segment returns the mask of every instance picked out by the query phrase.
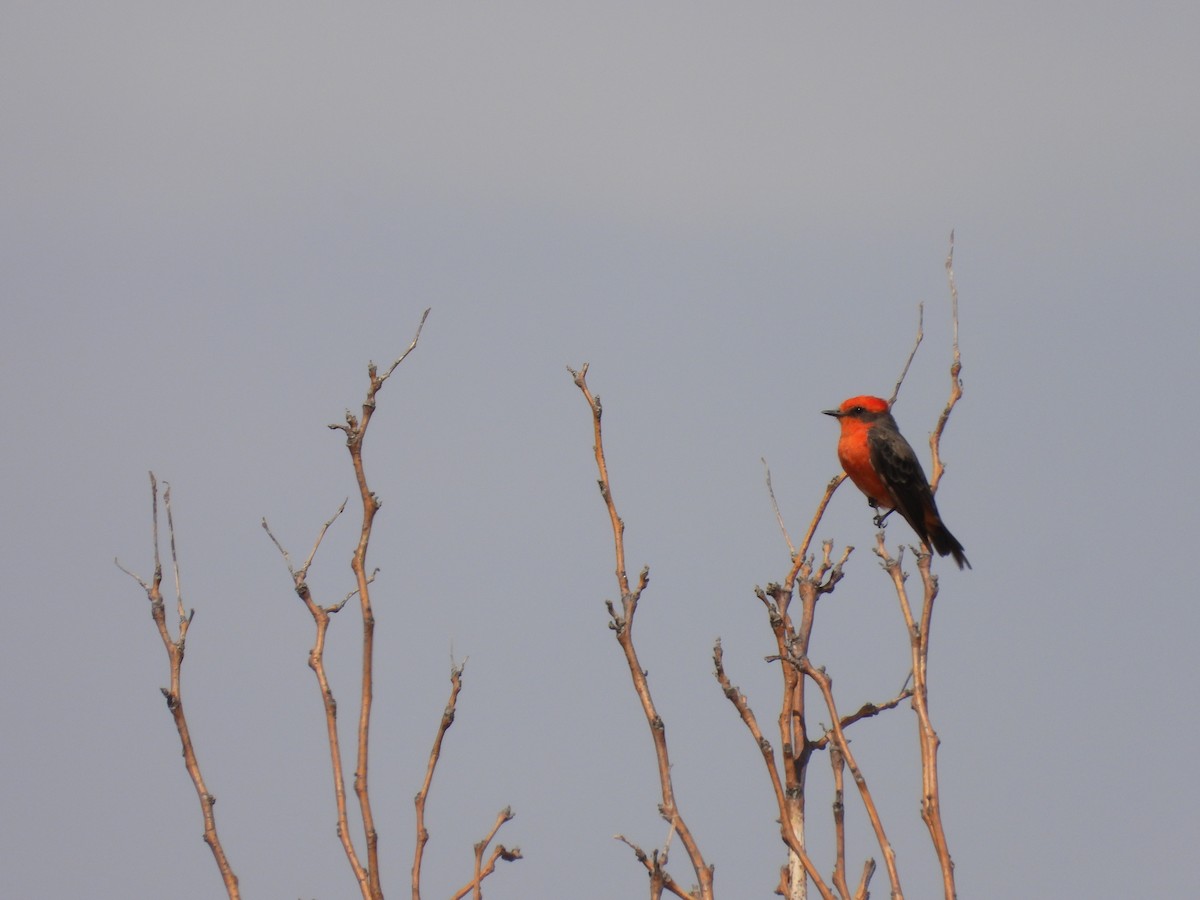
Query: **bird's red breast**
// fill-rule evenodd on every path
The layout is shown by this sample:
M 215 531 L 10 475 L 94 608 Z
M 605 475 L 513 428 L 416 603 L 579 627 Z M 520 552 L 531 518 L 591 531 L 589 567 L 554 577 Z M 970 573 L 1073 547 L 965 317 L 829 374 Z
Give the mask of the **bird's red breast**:
M 863 395 L 846 399 L 837 410 L 826 411 L 838 418 L 841 433 L 837 449 L 839 459 L 846 473 L 859 489 L 878 505 L 895 509 L 896 500 L 891 490 L 877 471 L 872 459 L 869 435 L 879 419 L 890 419 L 888 402 L 881 398 L 868 395 Z

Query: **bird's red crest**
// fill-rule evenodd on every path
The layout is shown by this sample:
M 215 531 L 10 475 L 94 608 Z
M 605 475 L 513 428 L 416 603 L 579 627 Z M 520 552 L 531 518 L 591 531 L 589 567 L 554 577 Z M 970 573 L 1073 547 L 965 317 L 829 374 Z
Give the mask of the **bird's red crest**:
M 847 412 L 856 408 L 860 407 L 867 412 L 872 413 L 880 413 L 889 411 L 889 406 L 887 402 L 881 398 L 868 395 L 862 395 L 845 400 L 839 407 L 840 411 Z

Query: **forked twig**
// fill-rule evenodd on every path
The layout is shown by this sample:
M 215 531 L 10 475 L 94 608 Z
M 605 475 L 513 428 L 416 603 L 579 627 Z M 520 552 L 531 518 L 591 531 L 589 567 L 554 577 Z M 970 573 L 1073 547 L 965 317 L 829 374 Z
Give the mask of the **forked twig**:
M 468 893 L 472 893 L 477 900 L 482 900 L 482 881 L 493 873 L 498 860 L 513 861 L 523 859 L 520 847 L 508 848 L 498 843 L 492 850 L 486 862 L 482 857 L 501 827 L 516 816 L 509 807 L 505 807 L 498 815 L 491 829 L 485 838 L 474 845 L 474 874 L 472 880 L 452 895 L 452 900 L 462 900 Z
M 912 689 L 904 687 L 897 696 L 881 704 L 877 704 L 869 702 L 862 705 L 856 712 L 842 717 L 840 724 L 843 729 L 859 721 L 873 717 L 887 710 L 893 709 L 906 699 L 912 698 L 913 694 Z M 830 733 L 826 731 L 825 735 L 813 742 L 814 749 L 822 749 L 829 745 Z
M 429 833 L 425 825 L 425 807 L 435 770 L 440 757 L 442 743 L 446 733 L 454 722 L 457 699 L 462 687 L 462 677 L 465 667 L 465 663 L 452 666 L 450 675 L 451 685 L 451 692 L 443 711 L 427 763 L 425 776 L 421 787 L 414 799 L 416 819 L 416 839 L 414 857 L 411 873 L 412 879 L 411 883 L 413 900 L 420 900 L 421 870 L 424 850 L 429 838 Z
M 316 635 L 308 662 L 316 675 L 323 702 L 338 816 L 337 832 L 350 865 L 365 900 L 380 900 L 383 895 L 378 854 L 378 834 L 375 827 L 368 784 L 369 760 L 369 732 L 373 698 L 373 655 L 375 622 L 369 590 L 379 569 L 367 574 L 366 557 L 375 515 L 382 503 L 368 486 L 362 456 L 364 439 L 377 405 L 377 394 L 385 382 L 416 347 L 430 310 L 425 309 L 411 343 L 382 375 L 373 361 L 368 367 L 369 385 L 359 418 L 347 410 L 344 422 L 328 426 L 344 433 L 356 479 L 363 511 L 358 541 L 351 560 L 356 586 L 341 602 L 325 608 L 314 600 L 306 580 L 308 570 L 328 529 L 345 508 L 345 501 L 335 515 L 320 529 L 312 550 L 300 569 L 295 568 L 289 554 L 271 532 L 264 518 L 263 526 L 285 560 L 296 591 L 314 619 Z M 366 847 L 366 860 L 364 864 L 353 844 L 348 820 L 343 763 L 337 728 L 337 705 L 327 678 L 323 653 L 331 614 L 338 612 L 354 595 L 359 598 L 362 622 L 361 686 L 354 775 L 354 791 L 358 801 Z
M 765 738 L 745 695 L 731 683 L 723 664 L 723 650 L 719 639 L 713 647 L 713 659 L 716 677 L 726 698 L 732 703 L 754 740 L 762 756 L 776 799 L 780 814 L 781 835 L 790 852 L 794 854 L 825 900 L 833 900 L 834 895 L 822 879 L 819 871 L 807 854 L 801 836 L 797 831 L 792 817 L 789 813 L 789 803 L 776 764 L 774 751 L 769 741 Z
M 782 666 L 781 670 L 782 686 L 778 725 L 782 750 L 781 779 L 773 755 L 764 756 L 773 785 L 777 785 L 782 837 L 789 850 L 789 858 L 781 876 L 784 893 L 790 900 L 806 896 L 806 881 L 812 880 L 824 897 L 833 897 L 805 853 L 805 828 L 804 788 L 808 763 L 816 746 L 808 737 L 805 716 L 805 696 L 803 678 L 794 667 Z M 817 600 L 834 589 L 843 576 L 843 567 L 854 548 L 848 546 L 837 563 L 832 560 L 832 541 L 823 542 L 820 562 L 808 553 L 810 543 L 833 493 L 846 477 L 843 473 L 830 481 L 813 517 L 800 549 L 792 552 L 792 566 L 784 582 L 769 584 L 765 590 L 756 589 L 756 594 L 766 607 L 780 658 L 794 652 L 806 654 L 814 622 Z M 794 594 L 801 600 L 799 625 L 789 613 Z M 737 708 L 738 702 L 725 684 L 721 686 Z M 738 712 L 748 725 L 747 709 Z
M 621 601 L 621 612 L 610 600 L 607 605 L 611 619 L 610 625 L 624 654 L 634 687 L 642 706 L 655 748 L 662 798 L 660 813 L 678 835 L 693 866 L 699 884 L 700 900 L 713 900 L 713 868 L 705 862 L 697 842 L 679 811 L 674 795 L 665 726 L 654 705 L 644 668 L 640 664 L 632 636 L 633 624 L 639 598 L 649 582 L 649 568 L 643 567 L 636 589 L 631 590 L 625 562 L 624 525 L 617 511 L 609 480 L 601 429 L 602 409 L 600 398 L 592 393 L 586 382 L 588 366 L 586 362 L 578 371 L 568 369 L 591 410 L 593 420 L 594 452 L 599 478 L 599 486 L 612 525 L 617 580 Z
M 375 516 L 382 503 L 368 486 L 362 457 L 363 441 L 376 407 L 376 397 L 385 382 L 416 347 L 430 310 L 425 309 L 411 343 L 382 376 L 372 362 L 368 367 L 370 385 L 361 411 L 361 422 L 347 412 L 345 426 L 333 426 L 345 432 L 362 504 L 362 521 L 358 543 L 352 557 L 351 566 L 355 576 L 362 620 L 362 670 L 354 790 L 359 803 L 367 853 L 367 864 L 371 900 L 382 897 L 378 851 L 378 836 L 375 826 L 368 784 L 369 758 L 369 732 L 373 699 L 374 617 L 369 590 L 371 579 L 366 570 L 366 556 Z
M 790 591 L 795 584 L 797 577 L 806 566 L 811 570 L 812 560 L 807 556 L 815 532 L 834 493 L 848 476 L 843 471 L 830 480 L 811 520 L 798 552 L 792 554 L 792 567 L 785 580 L 784 585 Z M 851 545 L 846 550 L 842 560 L 843 564 L 854 549 Z
M 902 900 L 903 895 L 895 862 L 895 853 L 887 837 L 880 817 L 865 779 L 860 770 L 843 731 L 832 693 L 832 681 L 823 669 L 816 668 L 807 657 L 790 655 L 782 661 L 798 668 L 806 676 L 814 681 L 822 695 L 833 722 L 831 730 L 838 750 L 852 774 L 883 855 L 891 884 L 891 897 L 895 900 Z
M 902 565 L 902 550 L 894 559 L 888 554 L 881 533 L 877 538 L 876 552 L 893 584 L 909 639 L 912 670 L 912 705 L 917 716 L 922 772 L 921 816 L 929 831 L 942 874 L 944 898 L 952 900 L 956 897 L 954 867 L 941 814 L 937 759 L 940 740 L 932 725 L 928 707 L 927 671 L 934 603 L 938 594 L 938 580 L 931 572 L 931 555 L 917 551 L 917 567 L 922 579 L 923 594 L 919 620 L 915 617 L 908 597 Z M 930 439 L 932 458 L 931 489 L 935 491 L 945 470 L 940 455 L 940 441 L 952 412 L 963 393 L 961 378 L 961 357 L 958 342 L 958 295 L 953 272 L 953 235 L 951 231 L 948 255 L 945 263 L 950 293 L 953 336 L 950 395 Z
M 337 833 L 356 881 L 365 900 L 372 900 L 370 877 L 354 846 L 349 825 L 342 754 L 337 726 L 337 704 L 325 670 L 324 653 L 331 611 L 316 602 L 306 580 L 307 572 L 328 529 L 344 508 L 345 500 L 338 511 L 320 530 L 305 564 L 299 570 L 293 566 L 290 555 L 273 533 L 266 519 L 262 519 L 262 527 L 283 557 L 293 581 L 293 587 L 313 618 L 315 629 L 314 643 L 309 653 L 308 665 L 315 673 L 325 714 L 326 736 L 329 748 L 337 818 Z
M 694 895 L 684 890 L 670 875 L 664 868 L 666 861 L 665 855 L 656 849 L 651 854 L 647 854 L 641 847 L 627 839 L 624 835 L 618 834 L 613 837 L 628 846 L 634 853 L 638 861 L 645 867 L 650 878 L 650 900 L 659 900 L 664 890 L 683 900 L 694 900 Z
M 216 799 L 206 787 L 194 748 L 184 709 L 181 684 L 181 674 L 188 630 L 194 617 L 194 609 L 185 614 L 183 605 L 180 574 L 170 498 L 170 486 L 166 485 L 163 496 L 168 518 L 168 539 L 175 584 L 178 620 L 178 636 L 172 639 L 166 620 L 161 588 L 163 574 L 159 548 L 157 479 L 152 471 L 149 475 L 152 497 L 152 540 L 154 556 L 154 573 L 149 583 L 124 567 L 119 560 L 113 560 L 121 570 L 139 583 L 150 601 L 151 614 L 169 659 L 170 687 L 161 689 L 180 737 L 185 765 L 198 796 L 204 822 L 204 840 L 210 847 L 230 900 L 240 898 L 238 880 L 226 856 L 219 838 L 213 809 Z
M 343 512 L 348 501 L 348 497 L 342 503 L 338 510 L 324 523 L 315 540 L 311 551 L 298 571 L 294 566 L 290 554 L 281 544 L 271 530 L 265 516 L 261 521 L 261 525 L 284 559 L 289 571 L 294 579 L 298 577 L 302 581 L 307 577 L 307 573 L 324 538 L 330 527 Z

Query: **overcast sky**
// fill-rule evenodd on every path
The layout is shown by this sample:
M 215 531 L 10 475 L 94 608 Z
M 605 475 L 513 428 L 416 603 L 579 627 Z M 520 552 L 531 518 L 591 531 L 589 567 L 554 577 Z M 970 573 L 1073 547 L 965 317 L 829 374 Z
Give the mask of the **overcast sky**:
M 0 459 L 2 610 L 0 637 L 0 864 L 7 897 L 208 898 L 223 894 L 160 688 L 169 676 L 144 594 L 111 561 L 151 573 L 149 469 L 171 483 L 186 605 L 196 610 L 184 671 L 185 701 L 226 849 L 247 898 L 349 898 L 357 892 L 338 841 L 319 698 L 307 661 L 313 626 L 259 520 L 300 558 L 354 483 L 342 439 L 324 427 L 363 401 L 368 361 L 391 362 L 432 307 L 419 347 L 383 389 L 365 453 L 370 481 L 383 500 L 371 550 L 378 647 L 372 781 L 385 887 L 405 895 L 413 843 L 412 804 L 456 660 L 470 660 L 430 802 L 426 897 L 444 897 L 470 876 L 473 846 L 505 804 L 517 813 L 499 837 L 526 855 L 486 882 L 489 898 L 645 897 L 645 877 L 617 832 L 651 850 L 664 841 L 651 743 L 603 606 L 616 593 L 609 528 L 595 483 L 590 415 L 564 366 L 591 363 L 632 570 L 652 566 L 635 635 L 670 739 L 678 800 L 727 898 L 770 897 L 784 854 L 759 754 L 710 674 L 713 639 L 762 721 L 773 722 L 779 694 L 770 630 L 752 588 L 784 577 L 790 564 L 763 486 L 763 456 L 792 534 L 801 535 L 836 464 L 836 424 L 819 412 L 854 394 L 890 394 L 925 304 L 925 338 L 894 412 L 920 453 L 949 391 L 950 333 L 944 258 L 954 228 L 965 392 L 945 437 L 941 510 L 975 567 L 962 573 L 940 560 L 929 701 L 942 742 L 943 812 L 963 898 L 1199 896 L 1196 688 L 1200 598 L 1193 562 L 1200 335 L 1199 12 L 1194 3 L 640 4 L 76 4 L 7 2 L 0 13 Z M 819 609 L 812 658 L 830 670 L 843 709 L 892 697 L 907 675 L 908 646 L 894 597 L 871 552 L 874 530 L 863 498 L 848 486 L 836 494 L 818 534 L 855 548 L 844 580 Z M 850 733 L 893 840 L 908 897 L 938 897 L 937 867 L 918 810 L 917 735 L 904 707 Z M 357 523 L 349 514 L 329 533 L 309 580 L 323 603 L 345 596 Z M 353 719 L 358 627 L 349 609 L 335 620 L 328 657 L 345 724 Z M 811 775 L 809 842 L 824 873 L 833 866 L 824 759 Z M 858 801 L 848 796 L 850 871 L 877 852 Z M 695 880 L 677 843 L 669 867 L 683 885 Z M 912 539 L 903 521 L 889 522 L 890 545 Z

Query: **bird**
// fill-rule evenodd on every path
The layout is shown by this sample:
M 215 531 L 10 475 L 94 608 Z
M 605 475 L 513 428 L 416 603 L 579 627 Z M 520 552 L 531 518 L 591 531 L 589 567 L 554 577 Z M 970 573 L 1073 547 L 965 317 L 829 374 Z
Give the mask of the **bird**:
M 900 432 L 887 401 L 875 396 L 863 395 L 845 400 L 838 408 L 821 411 L 838 419 L 841 431 L 837 449 L 838 457 L 847 475 L 863 493 L 876 511 L 876 525 L 880 526 L 891 511 L 898 511 L 921 540 L 942 556 L 952 556 L 959 568 L 971 568 L 960 543 L 947 528 L 940 516 L 927 478 L 914 450 Z M 878 515 L 879 508 L 885 508 L 888 512 Z

